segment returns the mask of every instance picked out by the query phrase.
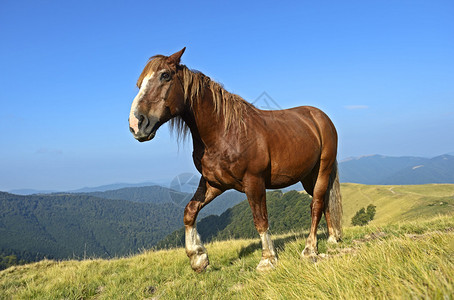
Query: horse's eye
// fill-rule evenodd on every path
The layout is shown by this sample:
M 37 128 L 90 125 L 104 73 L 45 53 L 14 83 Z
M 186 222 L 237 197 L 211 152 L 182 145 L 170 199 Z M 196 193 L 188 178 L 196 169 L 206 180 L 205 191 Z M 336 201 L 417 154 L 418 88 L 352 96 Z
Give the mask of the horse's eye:
M 161 80 L 163 80 L 168 81 L 170 78 L 170 74 L 166 72 L 165 72 L 161 74 Z

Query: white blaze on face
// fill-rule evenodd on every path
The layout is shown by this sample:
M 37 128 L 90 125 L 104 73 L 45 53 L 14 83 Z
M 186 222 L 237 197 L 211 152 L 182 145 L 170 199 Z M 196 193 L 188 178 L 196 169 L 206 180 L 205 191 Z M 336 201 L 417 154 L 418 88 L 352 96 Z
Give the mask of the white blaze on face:
M 131 108 L 129 118 L 129 126 L 133 129 L 135 134 L 137 134 L 139 130 L 139 120 L 136 118 L 135 113 L 141 100 L 146 93 L 148 89 L 148 84 L 149 80 L 153 77 L 154 73 L 154 72 L 144 77 L 140 89 L 138 93 L 134 99 Z

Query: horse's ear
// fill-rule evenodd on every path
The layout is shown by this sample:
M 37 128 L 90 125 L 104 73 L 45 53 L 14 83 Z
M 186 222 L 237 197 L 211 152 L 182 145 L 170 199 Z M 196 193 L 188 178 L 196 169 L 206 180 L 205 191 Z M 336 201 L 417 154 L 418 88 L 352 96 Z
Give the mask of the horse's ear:
M 178 65 L 180 62 L 181 57 L 183 54 L 186 48 L 185 46 L 184 48 L 168 57 L 167 60 L 168 63 L 171 64 Z

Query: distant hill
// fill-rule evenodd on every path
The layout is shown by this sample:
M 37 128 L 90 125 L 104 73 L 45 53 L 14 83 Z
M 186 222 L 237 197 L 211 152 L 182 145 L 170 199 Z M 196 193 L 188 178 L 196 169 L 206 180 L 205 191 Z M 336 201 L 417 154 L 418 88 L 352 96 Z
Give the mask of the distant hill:
M 454 156 L 448 155 L 442 155 L 420 163 L 420 164 L 409 166 L 402 169 L 382 180 L 382 184 L 398 184 L 402 185 L 407 184 L 415 184 L 438 183 L 454 183 Z
M 54 190 L 46 190 L 28 189 L 12 189 L 14 190 L 9 190 L 8 193 L 19 195 L 24 195 L 41 194 L 46 194 L 55 193 L 58 191 Z
M 153 247 L 159 240 L 182 225 L 183 209 L 171 203 L 156 204 L 148 203 L 140 203 L 123 200 L 109 200 L 86 195 L 76 194 L 23 196 L 0 192 L 0 248 L 6 256 L 9 248 L 11 254 L 26 251 L 28 256 L 59 258 L 81 258 L 85 256 L 110 257 L 138 252 L 141 249 Z
M 171 189 L 156 185 L 152 186 L 134 187 L 125 188 L 101 192 L 95 192 L 89 193 L 89 195 L 102 198 L 109 199 L 126 200 L 135 202 L 160 204 L 167 203 L 172 203 L 178 206 L 183 210 L 186 205 L 193 195 L 193 193 L 180 192 Z M 219 215 L 229 208 L 237 204 L 247 197 L 242 193 L 231 190 L 233 191 L 228 191 L 219 196 L 201 211 L 201 216 L 215 215 Z
M 131 187 L 127 187 L 119 189 L 110 190 L 104 191 L 97 191 L 88 193 L 89 195 L 106 199 L 125 200 L 142 203 L 151 203 L 155 204 L 170 203 L 174 202 L 178 203 L 184 199 L 188 195 L 185 193 L 180 193 L 158 185 L 152 185 L 154 186 Z
M 123 189 L 101 192 L 71 194 L 71 193 L 28 195 L 26 196 L 0 192 L 0 253 L 4 256 L 15 255 L 21 260 L 31 261 L 45 257 L 52 258 L 80 258 L 84 256 L 110 257 L 137 252 L 141 249 L 152 247 L 168 234 L 180 227 L 183 222 L 184 207 L 192 196 L 191 194 L 178 192 L 159 186 L 124 188 Z M 202 218 L 211 214 L 220 214 L 244 199 L 244 194 L 237 192 L 226 192 L 204 209 L 200 214 Z
M 9 193 L 19 195 L 45 194 L 58 193 L 83 193 L 96 192 L 100 192 L 119 189 L 127 187 L 138 187 L 154 185 L 153 183 L 149 182 L 145 182 L 141 183 L 120 183 L 104 185 L 92 187 L 86 187 L 78 189 L 72 190 L 61 191 L 53 190 L 49 190 L 27 189 L 15 189 L 7 191 Z
M 22 195 L 65 194 L 79 194 L 88 195 L 105 199 L 124 200 L 143 203 L 152 203 L 157 204 L 168 203 L 172 203 L 183 208 L 192 197 L 194 193 L 190 192 L 178 191 L 158 185 L 154 185 L 150 183 L 142 183 L 134 184 L 120 183 L 116 184 L 106 185 L 95 187 L 78 189 L 66 192 L 62 192 L 28 189 L 21 189 L 9 191 L 10 194 Z M 213 201 L 201 212 L 201 216 L 215 215 L 219 215 L 229 208 L 237 204 L 246 198 L 245 194 L 232 190 L 224 193 Z
M 86 187 L 74 190 L 67 191 L 67 192 L 72 193 L 83 193 L 98 192 L 102 192 L 112 190 L 116 190 L 124 188 L 140 187 L 147 186 L 156 185 L 155 183 L 149 182 L 144 182 L 140 183 L 120 183 L 104 185 L 93 187 Z
M 346 182 L 366 184 L 372 185 L 377 184 L 395 185 L 412 184 L 447 183 L 454 183 L 454 156 L 446 154 L 435 158 L 407 157 L 391 157 L 379 155 L 374 155 L 348 159 L 339 163 L 340 182 Z

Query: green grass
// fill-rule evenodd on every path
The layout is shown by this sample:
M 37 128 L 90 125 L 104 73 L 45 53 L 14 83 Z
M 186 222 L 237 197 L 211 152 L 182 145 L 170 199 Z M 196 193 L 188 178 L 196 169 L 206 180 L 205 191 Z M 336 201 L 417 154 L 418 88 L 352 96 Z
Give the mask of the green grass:
M 374 225 L 346 228 L 344 241 L 336 246 L 327 245 L 325 236 L 321 235 L 319 249 L 328 254 L 317 261 L 299 258 L 305 242 L 303 234 L 289 234 L 275 237 L 280 262 L 276 270 L 263 274 L 255 272 L 255 268 L 260 258 L 260 240 L 235 240 L 211 243 L 206 245 L 210 255 L 211 266 L 205 273 L 197 274 L 192 271 L 183 249 L 151 251 L 127 258 L 106 260 L 64 261 L 44 261 L 29 265 L 13 267 L 0 272 L 0 297 L 7 299 L 228 299 L 291 299 L 298 298 L 315 299 L 362 299 L 367 298 L 390 299 L 410 298 L 451 299 L 454 294 L 454 216 L 439 216 L 429 220 L 398 223 L 379 227 Z
M 262 274 L 255 271 L 261 255 L 259 239 L 221 241 L 206 244 L 211 264 L 208 270 L 201 274 L 193 273 L 183 248 L 157 251 L 147 251 L 135 256 L 108 260 L 92 259 L 81 261 L 53 261 L 47 260 L 32 264 L 13 267 L 0 272 L 0 299 L 296 299 L 454 299 L 454 185 L 396 186 L 369 186 L 353 184 L 342 184 L 344 204 L 344 241 L 336 245 L 327 244 L 324 232 L 319 233 L 319 250 L 322 254 L 316 261 L 299 256 L 305 245 L 306 232 L 297 232 L 273 237 L 279 256 L 279 264 L 275 271 Z M 352 217 L 357 210 L 370 204 L 377 205 L 376 219 L 365 227 L 348 227 Z
M 343 220 L 345 226 L 351 225 L 351 219 L 358 210 L 371 204 L 376 206 L 376 214 L 371 224 L 380 225 L 398 222 L 406 220 L 411 220 L 422 219 L 440 214 L 450 214 L 454 213 L 454 184 L 438 184 L 416 185 L 392 186 L 364 185 L 359 184 L 343 183 L 341 187 L 343 202 L 344 215 Z

